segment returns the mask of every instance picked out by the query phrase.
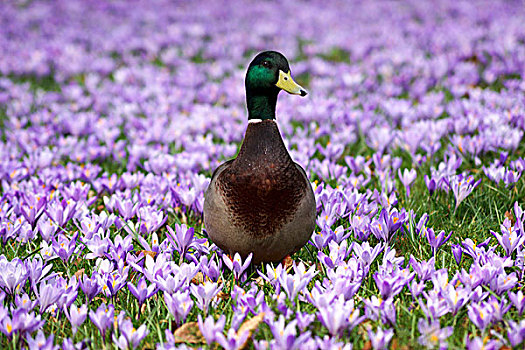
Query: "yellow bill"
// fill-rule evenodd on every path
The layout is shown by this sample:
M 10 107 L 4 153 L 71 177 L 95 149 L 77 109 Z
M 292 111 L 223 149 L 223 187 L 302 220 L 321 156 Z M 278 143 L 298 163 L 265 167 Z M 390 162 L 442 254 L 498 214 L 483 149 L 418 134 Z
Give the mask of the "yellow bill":
M 293 80 L 291 76 L 290 72 L 286 73 L 281 70 L 279 70 L 279 78 L 277 84 L 276 82 L 276 86 L 289 93 L 292 94 L 298 95 L 305 96 L 307 95 L 307 91 Z

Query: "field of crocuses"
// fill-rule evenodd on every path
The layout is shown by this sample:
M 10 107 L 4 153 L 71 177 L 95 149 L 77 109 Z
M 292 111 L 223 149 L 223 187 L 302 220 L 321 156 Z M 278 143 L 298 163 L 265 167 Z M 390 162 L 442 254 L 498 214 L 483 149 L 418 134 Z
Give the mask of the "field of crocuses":
M 0 348 L 11 349 L 132 349 L 157 348 L 294 349 L 523 348 L 525 339 L 525 228 L 525 7 L 522 1 L 283 1 L 208 2 L 67 0 L 61 1 L 0 1 L 0 183 Z M 245 68 L 258 51 L 279 50 L 289 59 L 294 79 L 310 91 L 304 99 L 280 93 L 276 118 L 291 156 L 307 170 L 315 193 L 318 213 L 317 226 L 308 245 L 281 264 L 250 265 L 250 260 L 224 254 L 207 238 L 202 219 L 204 194 L 214 168 L 237 153 L 247 124 L 244 87 Z

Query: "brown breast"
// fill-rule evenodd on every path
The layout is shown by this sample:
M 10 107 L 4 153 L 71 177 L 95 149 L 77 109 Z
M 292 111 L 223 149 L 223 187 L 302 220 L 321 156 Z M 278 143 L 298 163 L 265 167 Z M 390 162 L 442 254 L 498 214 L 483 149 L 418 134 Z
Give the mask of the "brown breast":
M 228 204 L 231 222 L 246 233 L 254 237 L 262 238 L 273 234 L 292 218 L 305 193 L 306 183 L 301 173 L 297 168 L 288 153 L 279 133 L 277 125 L 274 121 L 263 121 L 248 126 L 243 144 L 238 156 L 232 163 L 230 167 L 221 173 L 217 180 L 217 187 Z

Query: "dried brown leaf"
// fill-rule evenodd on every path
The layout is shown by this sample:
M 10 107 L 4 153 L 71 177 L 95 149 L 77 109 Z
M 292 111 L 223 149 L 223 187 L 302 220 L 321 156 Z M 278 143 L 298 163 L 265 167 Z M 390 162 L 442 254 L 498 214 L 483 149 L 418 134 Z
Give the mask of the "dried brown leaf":
M 75 272 L 74 276 L 78 279 L 76 280 L 80 280 L 81 276 L 84 274 L 85 270 L 84 268 L 81 269 Z
M 140 249 L 139 253 L 142 252 L 144 256 L 149 255 L 150 257 L 155 258 L 156 254 L 157 253 L 153 251 L 141 250 Z
M 237 338 L 241 337 L 245 332 L 249 332 L 249 334 L 245 342 L 238 348 L 241 349 L 245 349 L 247 346 L 252 336 L 254 331 L 258 328 L 259 324 L 263 322 L 264 317 L 265 313 L 263 312 L 257 315 L 249 320 L 246 321 L 242 324 L 237 332 Z
M 372 349 L 372 345 L 370 340 L 366 341 L 363 347 L 363 350 L 370 350 Z
M 218 298 L 224 300 L 226 300 L 230 298 L 230 294 L 223 291 L 220 291 L 217 295 Z
M 506 218 L 510 220 L 512 225 L 516 224 L 515 223 L 515 219 L 514 216 L 511 212 L 507 211 L 506 211 L 504 215 L 505 217 Z
M 204 282 L 204 276 L 202 272 L 198 272 L 193 278 L 191 281 L 191 283 L 198 285 L 199 284 L 203 284 Z
M 94 299 L 95 301 L 100 300 L 105 304 L 107 304 L 107 302 L 106 298 L 102 297 L 95 297 Z
M 197 344 L 202 343 L 205 341 L 200 330 L 197 322 L 189 322 L 184 324 L 180 327 L 175 330 L 174 335 L 175 339 L 175 343 L 184 343 Z
M 262 288 L 263 286 L 264 288 L 265 283 L 264 279 L 261 277 L 256 277 L 258 278 L 254 278 L 256 279 L 254 280 L 257 285 Z
M 288 271 L 292 266 L 293 264 L 293 258 L 292 260 L 291 256 L 287 256 L 283 259 L 282 264 L 284 269 Z
M 391 343 L 391 350 L 398 350 L 399 348 L 399 346 L 397 338 L 394 338 Z

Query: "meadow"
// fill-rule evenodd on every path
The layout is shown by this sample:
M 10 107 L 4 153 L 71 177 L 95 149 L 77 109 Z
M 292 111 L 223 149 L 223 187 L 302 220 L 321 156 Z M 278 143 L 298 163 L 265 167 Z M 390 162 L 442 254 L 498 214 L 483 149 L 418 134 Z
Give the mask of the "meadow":
M 203 1 L 2 1 L 0 9 L 0 349 L 172 349 L 176 348 L 235 349 L 518 349 L 524 347 L 525 197 L 525 7 L 521 1 L 285 1 Z M 289 60 L 293 78 L 310 92 L 304 99 L 280 93 L 276 120 L 292 158 L 306 169 L 316 195 L 317 225 L 309 243 L 281 264 L 250 265 L 249 259 L 226 255 L 207 238 L 202 218 L 204 195 L 214 168 L 237 154 L 247 125 L 244 84 L 247 65 L 259 51 L 280 50 Z

